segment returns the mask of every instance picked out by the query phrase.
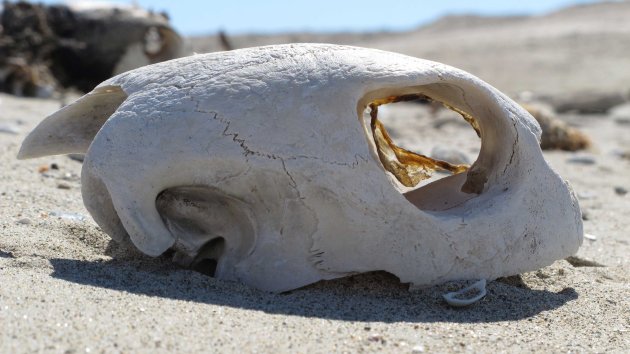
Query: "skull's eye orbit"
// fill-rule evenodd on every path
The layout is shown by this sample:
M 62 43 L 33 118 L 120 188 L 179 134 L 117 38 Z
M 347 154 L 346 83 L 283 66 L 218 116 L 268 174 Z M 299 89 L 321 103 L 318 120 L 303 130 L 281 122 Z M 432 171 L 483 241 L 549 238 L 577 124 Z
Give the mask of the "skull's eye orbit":
M 470 166 L 465 159 L 451 159 L 447 156 L 440 156 L 435 147 L 430 156 L 412 151 L 417 149 L 419 144 L 424 148 L 432 143 L 442 140 L 451 131 L 456 132 L 457 138 L 465 135 L 466 139 L 450 139 L 461 145 L 466 145 L 471 152 L 479 152 L 480 141 L 474 138 L 469 129 L 462 129 L 461 125 L 471 125 L 478 138 L 480 135 L 480 129 L 477 121 L 469 114 L 445 103 L 437 101 L 422 93 L 414 94 L 393 95 L 382 98 L 371 100 L 364 112 L 364 123 L 369 126 L 369 135 L 368 139 L 372 141 L 377 156 L 384 169 L 392 175 L 399 184 L 399 188 L 408 199 L 419 208 L 423 209 L 427 208 L 425 198 L 420 198 L 424 202 L 416 202 L 421 194 L 421 189 L 429 184 L 449 175 L 458 175 L 469 171 Z M 410 124 L 401 124 L 398 115 L 407 115 L 411 112 L 422 112 L 419 117 L 423 122 L 422 134 L 413 128 L 408 128 Z M 443 128 L 444 124 L 433 117 L 439 115 L 447 115 L 450 121 L 455 123 L 455 128 Z M 413 134 L 410 144 L 399 144 L 394 140 L 402 136 L 402 140 Z M 382 106 L 389 113 L 382 118 L 379 110 Z M 440 207 L 428 206 L 430 210 Z M 391 135 L 386 125 L 390 126 Z M 458 114 L 463 120 L 457 119 Z M 405 105 L 404 109 L 397 108 Z M 391 115 L 397 116 L 392 119 Z

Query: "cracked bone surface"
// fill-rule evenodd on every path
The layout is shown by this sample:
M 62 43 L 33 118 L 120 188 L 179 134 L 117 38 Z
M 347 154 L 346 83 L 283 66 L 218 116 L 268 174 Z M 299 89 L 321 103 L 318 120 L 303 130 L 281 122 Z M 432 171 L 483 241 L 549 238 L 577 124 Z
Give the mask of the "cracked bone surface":
M 544 161 L 539 145 L 540 127 L 526 111 L 489 85 L 468 73 L 442 64 L 378 50 L 333 45 L 301 44 L 254 48 L 194 56 L 143 67 L 111 78 L 72 104 L 49 116 L 24 140 L 19 158 L 28 158 L 53 154 L 86 153 L 82 174 L 82 192 L 85 205 L 97 223 L 115 240 L 132 243 L 142 252 L 153 257 L 173 249 L 175 261 L 223 279 L 232 280 L 269 291 L 287 291 L 318 281 L 368 271 L 384 270 L 415 286 L 465 279 L 493 279 L 543 267 L 575 253 L 583 240 L 579 205 L 569 185 Z M 364 111 L 409 95 L 427 96 L 458 112 L 477 130 L 482 142 L 479 156 L 469 169 L 417 155 L 393 145 L 380 123 Z M 421 187 L 408 187 L 433 168 L 449 169 L 454 174 Z

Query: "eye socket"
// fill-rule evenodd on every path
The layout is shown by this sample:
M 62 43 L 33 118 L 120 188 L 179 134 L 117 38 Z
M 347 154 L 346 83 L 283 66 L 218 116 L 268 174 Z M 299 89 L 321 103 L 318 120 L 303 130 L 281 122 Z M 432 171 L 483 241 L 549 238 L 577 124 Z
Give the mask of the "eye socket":
M 456 200 L 463 201 L 476 196 L 477 191 L 468 191 L 462 186 L 468 177 L 474 176 L 474 171 L 468 173 L 473 156 L 480 152 L 480 128 L 476 119 L 465 112 L 440 101 L 434 100 L 423 93 L 391 96 L 375 99 L 368 103 L 364 113 L 364 123 L 369 126 L 369 139 L 373 142 L 379 161 L 386 171 L 394 177 L 396 186 L 406 198 L 420 209 L 437 210 L 454 205 L 451 196 L 457 195 Z M 453 179 L 456 183 L 436 182 L 447 178 Z M 435 193 L 432 189 L 453 189 L 442 193 Z M 447 204 L 440 205 L 440 195 L 444 195 Z

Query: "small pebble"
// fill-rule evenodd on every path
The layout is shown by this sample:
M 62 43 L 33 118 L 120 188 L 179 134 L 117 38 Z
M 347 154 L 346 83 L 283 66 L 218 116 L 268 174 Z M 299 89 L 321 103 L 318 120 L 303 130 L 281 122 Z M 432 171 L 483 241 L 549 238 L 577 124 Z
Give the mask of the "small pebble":
M 59 168 L 58 164 L 54 163 L 53 163 L 50 165 L 50 169 L 55 170 L 59 170 Z
M 12 252 L 8 251 L 3 251 L 1 248 L 0 250 L 0 258 L 15 258 L 15 256 Z
M 378 334 L 373 334 L 368 337 L 367 340 L 371 342 L 378 342 L 383 344 L 387 341 L 385 339 L 382 335 Z
M 14 135 L 20 133 L 20 129 L 14 126 L 8 124 L 2 123 L 0 123 L 0 133 L 5 133 Z
M 616 194 L 620 195 L 622 196 L 627 194 L 628 192 L 629 191 L 625 188 L 620 186 L 616 186 L 614 189 Z
M 571 163 L 587 165 L 592 165 L 596 163 L 596 159 L 591 156 L 581 155 L 577 155 L 579 156 L 574 156 L 568 159 L 567 162 Z
M 589 191 L 583 191 L 581 192 L 577 192 L 577 197 L 581 200 L 585 200 L 594 199 L 596 196 L 596 194 Z
M 28 218 L 22 218 L 17 221 L 19 224 L 28 225 L 32 224 L 32 220 Z
M 606 266 L 598 262 L 586 259 L 576 256 L 571 256 L 564 259 L 574 267 L 606 267 Z
M 584 238 L 589 240 L 593 241 L 597 240 L 597 236 L 591 234 L 585 233 L 584 236 Z
M 84 160 L 84 154 L 69 154 L 68 157 L 73 160 L 80 162 L 83 162 Z
M 67 190 L 71 189 L 71 186 L 65 183 L 59 183 L 57 186 L 58 189 L 62 189 Z
M 612 155 L 618 158 L 630 160 L 630 150 L 626 150 L 616 149 L 612 151 L 611 150 L 611 155 Z
M 621 124 L 622 125 L 626 124 L 630 124 L 630 103 L 624 103 L 614 107 L 610 109 L 609 114 L 617 124 Z
M 52 211 L 48 213 L 49 216 L 54 217 L 58 217 L 58 218 L 67 220 L 74 221 L 82 222 L 86 220 L 86 217 L 80 214 L 68 212 L 56 211 Z
M 441 146 L 437 146 L 432 149 L 431 154 L 432 158 L 448 162 L 454 164 L 470 164 L 470 160 L 466 154 L 456 149 Z
M 71 173 L 65 173 L 62 178 L 63 180 L 70 181 L 76 179 L 77 179 L 76 176 Z
M 620 125 L 626 126 L 626 125 L 630 126 L 630 118 L 628 117 L 622 117 L 620 118 L 616 118 L 614 119 L 615 123 L 619 124 Z
M 420 345 L 417 345 L 412 348 L 412 353 L 416 354 L 417 353 L 424 353 L 425 351 L 425 350 L 424 346 Z

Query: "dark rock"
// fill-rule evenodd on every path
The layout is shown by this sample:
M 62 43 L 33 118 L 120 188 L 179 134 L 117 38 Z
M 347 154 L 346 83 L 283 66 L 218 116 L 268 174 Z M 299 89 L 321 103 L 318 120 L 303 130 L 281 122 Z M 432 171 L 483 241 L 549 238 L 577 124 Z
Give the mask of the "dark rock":
M 84 154 L 68 154 L 67 156 L 71 159 L 79 162 L 83 162 L 84 160 Z
M 579 155 L 571 157 L 567 161 L 567 162 L 576 164 L 591 165 L 595 164 L 596 162 L 595 158 L 591 156 L 583 155 Z
M 548 103 L 553 107 L 556 112 L 561 113 L 573 112 L 583 114 L 588 114 L 607 113 L 611 108 L 628 101 L 628 94 L 624 92 L 610 92 L 588 91 L 582 91 L 548 98 Z
M 606 267 L 606 265 L 600 263 L 592 260 L 590 260 L 576 256 L 571 256 L 564 259 L 568 262 L 574 267 Z

